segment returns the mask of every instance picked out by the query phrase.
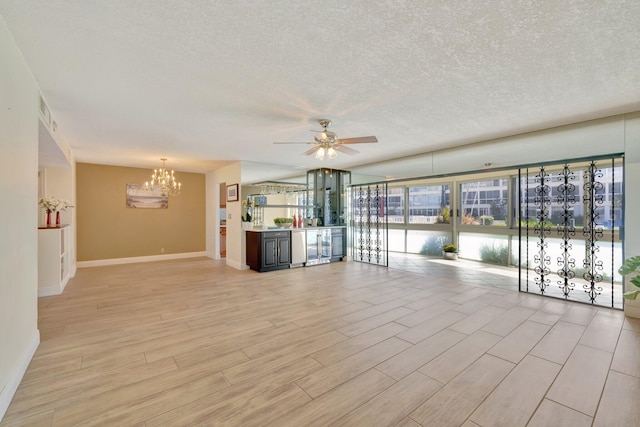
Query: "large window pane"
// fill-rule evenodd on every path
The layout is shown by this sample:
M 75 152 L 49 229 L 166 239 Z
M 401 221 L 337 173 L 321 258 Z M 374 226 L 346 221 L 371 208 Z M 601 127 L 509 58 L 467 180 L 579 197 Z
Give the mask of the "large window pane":
M 509 259 L 511 259 L 511 264 L 516 265 L 517 254 L 509 254 L 509 236 L 502 236 L 485 234 L 465 233 L 459 233 L 459 253 L 461 257 L 493 264 L 505 265 L 509 265 Z
M 392 252 L 405 252 L 405 229 L 389 229 L 388 232 L 388 250 Z
M 409 223 L 414 224 L 432 224 L 437 223 L 450 224 L 450 187 L 447 183 L 443 185 L 437 185 L 409 187 Z
M 385 205 L 385 211 L 389 223 L 397 223 L 401 224 L 404 223 L 405 200 L 404 195 L 404 187 L 389 187 L 387 194 L 387 201 Z
M 462 224 L 470 225 L 489 226 L 491 225 L 506 226 L 508 183 L 508 179 L 494 179 L 489 180 L 469 182 L 461 184 L 460 202 L 461 210 L 461 216 L 460 220 Z
M 558 297 L 562 297 L 562 287 L 564 280 L 559 274 L 565 266 L 575 275 L 568 280 L 573 289 L 570 294 L 570 299 L 585 302 L 590 302 L 587 292 L 590 282 L 585 279 L 585 273 L 592 272 L 600 276 L 596 282 L 597 287 L 602 288 L 594 303 L 600 305 L 622 308 L 622 278 L 616 270 L 623 263 L 621 243 L 601 242 L 596 243 L 596 256 L 590 264 L 587 248 L 584 241 L 576 240 L 571 240 L 570 264 L 565 262 L 564 242 L 560 239 L 548 238 L 543 256 L 548 257 L 548 262 L 543 262 L 550 272 L 544 277 L 548 281 L 544 294 Z M 533 293 L 540 293 L 540 288 L 537 280 L 538 276 L 534 269 L 541 266 L 539 242 L 535 238 L 522 243 L 523 290 Z M 612 300 L 612 278 L 613 280 L 613 304 Z
M 596 215 L 594 219 L 596 228 L 610 230 L 619 226 L 622 222 L 622 191 L 623 171 L 621 167 L 600 167 L 594 177 L 594 184 L 590 183 L 591 176 L 586 171 L 586 167 L 578 167 L 566 170 L 564 175 L 561 170 L 548 170 L 543 177 L 540 172 L 522 177 L 521 190 L 522 203 L 521 208 L 521 217 L 528 222 L 529 226 L 535 225 L 542 217 L 549 226 L 564 226 L 565 222 L 570 226 L 579 228 L 585 225 L 585 210 L 589 211 L 587 205 L 591 200 L 588 190 L 593 185 L 594 191 L 593 202 Z M 540 183 L 544 179 L 544 188 Z M 540 212 L 543 207 L 545 212 Z
M 451 243 L 451 234 L 444 232 L 409 230 L 407 233 L 407 253 L 417 253 L 427 255 L 442 255 L 442 246 L 445 244 Z

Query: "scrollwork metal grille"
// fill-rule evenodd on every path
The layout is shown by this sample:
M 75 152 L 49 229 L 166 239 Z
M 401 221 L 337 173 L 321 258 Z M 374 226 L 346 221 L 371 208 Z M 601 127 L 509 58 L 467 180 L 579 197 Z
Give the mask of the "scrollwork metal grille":
M 549 216 L 548 206 L 550 203 L 550 188 L 548 183 L 551 179 L 543 166 L 534 178 L 534 183 L 537 184 L 534 188 L 535 195 L 534 198 L 534 205 L 536 209 L 536 221 L 533 227 L 534 234 L 538 236 L 537 248 L 537 252 L 534 256 L 534 260 L 535 266 L 534 270 L 537 275 L 535 279 L 536 284 L 539 288 L 542 295 L 550 283 L 550 278 L 549 280 L 551 259 L 547 252 L 548 246 L 547 238 L 550 234 L 551 230 L 547 222 L 548 214 Z
M 351 186 L 353 214 L 352 227 L 353 236 L 352 240 L 353 244 L 352 253 L 355 261 L 379 265 L 388 266 L 388 223 L 384 210 L 385 202 L 387 198 L 387 183 L 363 186 Z
M 600 215 L 597 208 L 603 205 L 603 183 L 599 181 L 603 176 L 602 171 L 597 168 L 595 162 L 591 162 L 585 171 L 584 196 L 584 201 L 587 208 L 585 212 L 585 222 L 583 230 L 583 235 L 586 242 L 586 248 L 583 266 L 584 270 L 583 277 L 588 283 L 583 285 L 584 290 L 587 294 L 591 302 L 594 302 L 598 295 L 602 293 L 603 289 L 599 284 L 603 279 L 603 262 L 599 258 L 599 253 L 600 249 L 597 243 L 603 236 L 603 226 L 600 222 Z
M 620 165 L 619 158 L 612 157 L 609 164 L 606 160 L 595 160 L 573 166 L 568 163 L 555 166 L 541 166 L 532 174 L 529 168 L 519 170 L 519 213 L 520 259 L 524 259 L 520 266 L 520 290 L 560 298 L 616 307 L 616 298 L 620 302 L 621 286 L 615 286 L 616 224 L 620 225 L 621 199 L 621 183 L 616 180 L 621 178 L 615 172 Z M 599 298 L 605 290 L 604 284 L 607 279 L 611 281 L 610 300 Z M 529 289 L 530 272 L 536 287 Z M 610 267 L 610 278 L 606 277 L 605 270 Z M 606 251 L 610 251 L 611 259 L 606 259 Z M 610 240 L 605 239 L 608 232 L 611 236 Z M 584 296 L 579 295 L 581 288 Z

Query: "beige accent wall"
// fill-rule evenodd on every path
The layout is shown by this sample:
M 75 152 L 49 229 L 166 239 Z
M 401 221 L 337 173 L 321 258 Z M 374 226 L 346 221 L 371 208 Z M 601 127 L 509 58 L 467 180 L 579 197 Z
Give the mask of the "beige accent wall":
M 204 174 L 180 172 L 176 170 L 176 177 L 182 184 L 182 193 L 178 196 L 170 196 L 168 209 L 139 209 L 126 207 L 126 183 L 143 183 L 150 180 L 151 170 L 147 169 L 80 163 L 76 164 L 76 172 L 77 256 L 78 261 L 87 261 L 195 252 L 205 252 L 205 200 L 206 194 Z

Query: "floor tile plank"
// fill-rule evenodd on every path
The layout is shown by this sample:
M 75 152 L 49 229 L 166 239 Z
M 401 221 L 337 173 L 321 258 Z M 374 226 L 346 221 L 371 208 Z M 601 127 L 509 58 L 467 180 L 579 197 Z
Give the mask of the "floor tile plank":
M 478 406 L 508 374 L 513 369 L 514 364 L 489 355 L 484 355 L 446 385 L 409 415 L 412 419 L 423 425 L 444 427 L 451 426 L 460 426 Z
M 417 407 L 443 386 L 418 372 L 414 372 L 381 393 L 336 422 L 335 426 L 395 426 Z
M 536 357 L 528 356 L 515 367 L 500 384 L 474 412 L 468 419 L 480 425 L 488 425 L 500 427 L 514 427 L 525 426 L 537 408 L 560 369 L 560 365 Z
M 638 396 L 640 396 L 640 378 L 630 376 L 613 371 L 609 375 L 602 397 L 602 399 L 593 424 L 594 427 L 607 427 L 611 426 L 622 427 L 629 427 L 638 426 L 640 418 L 640 405 L 638 405 Z
M 547 394 L 549 399 L 590 416 L 594 416 L 603 390 L 613 355 L 612 353 L 579 344 L 564 365 L 558 377 Z

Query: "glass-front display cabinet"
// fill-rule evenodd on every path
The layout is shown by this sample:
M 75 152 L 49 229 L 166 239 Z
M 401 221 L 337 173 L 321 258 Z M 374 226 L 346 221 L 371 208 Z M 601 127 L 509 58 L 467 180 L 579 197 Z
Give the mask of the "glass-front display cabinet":
M 342 226 L 346 225 L 347 200 L 346 199 L 347 189 L 351 182 L 351 173 L 347 171 L 323 168 L 307 172 L 307 199 L 311 206 L 311 219 L 317 219 L 317 226 Z

